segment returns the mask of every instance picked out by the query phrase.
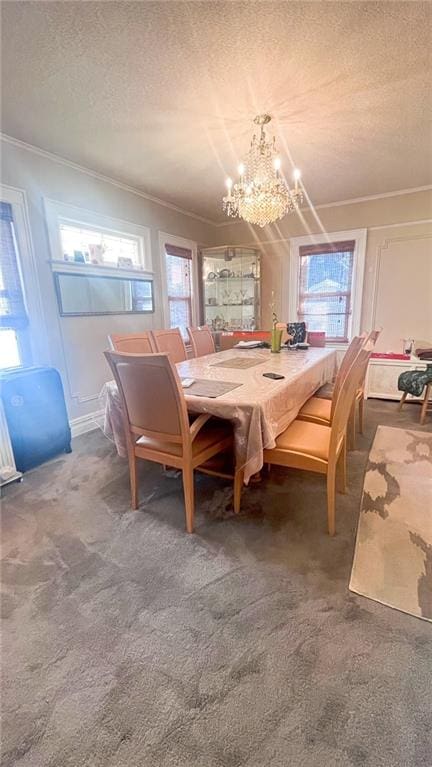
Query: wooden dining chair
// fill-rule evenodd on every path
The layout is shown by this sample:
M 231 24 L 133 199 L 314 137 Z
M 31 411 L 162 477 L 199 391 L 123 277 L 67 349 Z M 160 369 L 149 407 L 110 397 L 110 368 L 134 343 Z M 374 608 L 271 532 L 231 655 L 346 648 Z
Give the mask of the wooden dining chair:
M 362 344 L 368 347 L 371 354 L 382 329 L 378 329 L 354 338 L 351 343 L 342 361 L 334 384 L 330 386 L 326 385 L 320 388 L 312 398 L 306 402 L 299 414 L 298 418 L 319 423 L 330 423 L 333 411 L 335 391 L 337 395 L 337 385 L 340 385 L 355 356 Z M 356 408 L 358 404 L 358 413 L 359 433 L 363 435 L 364 425 L 365 382 L 367 371 L 366 363 L 363 378 L 354 399 L 352 411 L 350 418 L 349 439 L 349 447 L 355 449 L 356 427 Z M 323 404 L 326 399 L 328 404 Z
M 187 351 L 179 328 L 172 329 L 152 330 L 153 341 L 157 352 L 169 354 L 171 362 L 174 364 L 187 360 Z
M 344 356 L 340 365 L 332 388 L 330 397 L 325 397 L 321 396 L 321 389 L 307 401 L 299 412 L 297 418 L 301 420 L 327 425 L 331 424 L 333 417 L 338 394 L 348 373 L 362 346 L 366 340 L 366 333 L 353 338 Z
M 105 356 L 116 380 L 122 403 L 122 414 L 127 446 L 130 476 L 132 508 L 136 510 L 139 505 L 137 459 L 148 460 L 180 469 L 183 476 L 186 528 L 190 534 L 194 529 L 194 470 L 198 469 L 212 475 L 227 476 L 214 470 L 210 462 L 207 472 L 205 464 L 216 455 L 233 449 L 233 431 L 230 423 L 221 419 L 213 419 L 207 414 L 201 414 L 190 425 L 183 391 L 176 369 L 168 354 L 157 353 L 141 355 L 104 351 Z M 239 513 L 244 472 L 240 469 L 234 473 L 234 512 Z
M 365 388 L 367 369 L 367 365 L 366 365 L 363 378 L 357 391 L 355 399 L 358 406 L 358 423 L 359 433 L 363 435 L 364 427 L 364 412 L 365 392 Z M 371 330 L 368 336 L 366 342 L 371 345 L 371 354 L 381 333 L 382 328 Z M 356 408 L 354 408 L 353 416 L 354 422 L 354 437 L 355 439 L 356 423 Z
M 361 349 L 346 376 L 338 395 L 331 427 L 311 422 L 296 420 L 281 434 L 276 439 L 276 447 L 264 450 L 264 462 L 292 468 L 320 473 L 327 475 L 327 506 L 328 532 L 332 537 L 335 533 L 335 503 L 336 479 L 338 479 L 338 489 L 344 493 L 346 488 L 346 433 L 352 402 L 369 358 L 369 350 Z
M 155 352 L 156 349 L 151 332 L 143 332 L 138 334 L 111 334 L 108 338 L 112 349 L 119 352 L 126 352 L 134 354 L 145 354 Z
M 195 358 L 210 354 L 215 353 L 215 346 L 213 337 L 207 325 L 199 327 L 188 327 L 188 332 L 193 352 Z

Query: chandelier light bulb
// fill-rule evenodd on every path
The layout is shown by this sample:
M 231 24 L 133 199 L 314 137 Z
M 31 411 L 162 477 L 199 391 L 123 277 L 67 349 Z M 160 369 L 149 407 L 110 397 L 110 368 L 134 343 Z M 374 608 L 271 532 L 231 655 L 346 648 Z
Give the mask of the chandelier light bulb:
M 238 167 L 238 172 L 240 176 L 243 176 L 245 171 L 245 165 L 242 163 L 240 163 Z
M 278 157 L 277 156 L 274 160 L 274 167 L 276 171 L 279 171 L 281 167 L 281 159 Z
M 228 177 L 225 182 L 229 193 L 230 193 L 232 188 L 233 182 L 231 178 L 229 177 Z

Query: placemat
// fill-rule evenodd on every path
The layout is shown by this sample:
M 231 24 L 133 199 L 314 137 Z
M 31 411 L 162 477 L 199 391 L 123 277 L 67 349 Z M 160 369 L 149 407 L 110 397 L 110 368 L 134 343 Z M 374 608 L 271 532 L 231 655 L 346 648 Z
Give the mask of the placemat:
M 195 380 L 195 382 L 189 387 L 183 389 L 185 395 L 192 395 L 212 398 L 216 398 L 243 385 L 240 383 L 219 381 L 208 379 Z
M 214 363 L 210 366 L 229 368 L 238 369 L 246 369 L 268 362 L 268 358 L 246 357 L 234 357 L 220 362 Z

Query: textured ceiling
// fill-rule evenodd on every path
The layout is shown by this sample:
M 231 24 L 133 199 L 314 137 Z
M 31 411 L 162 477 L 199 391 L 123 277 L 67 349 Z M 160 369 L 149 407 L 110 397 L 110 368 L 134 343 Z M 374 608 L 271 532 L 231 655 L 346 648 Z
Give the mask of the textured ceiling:
M 290 166 L 287 155 L 302 169 L 305 186 L 313 202 L 318 204 L 430 184 L 432 180 L 430 119 L 431 103 L 431 3 L 412 2 L 190 2 L 2 2 L 2 131 L 214 220 L 224 221 L 219 205 L 226 174 L 235 175 L 235 167 L 249 146 L 254 115 L 267 110 L 275 117 L 275 132 L 286 171 Z

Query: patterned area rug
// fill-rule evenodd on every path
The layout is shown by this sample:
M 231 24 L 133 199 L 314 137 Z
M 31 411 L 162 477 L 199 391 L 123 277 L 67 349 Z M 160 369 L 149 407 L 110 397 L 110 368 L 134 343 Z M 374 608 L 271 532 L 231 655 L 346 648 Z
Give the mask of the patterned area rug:
M 371 450 L 365 476 L 361 510 L 358 527 L 355 553 L 349 588 L 356 593 L 432 622 L 432 434 L 416 431 L 379 426 Z

